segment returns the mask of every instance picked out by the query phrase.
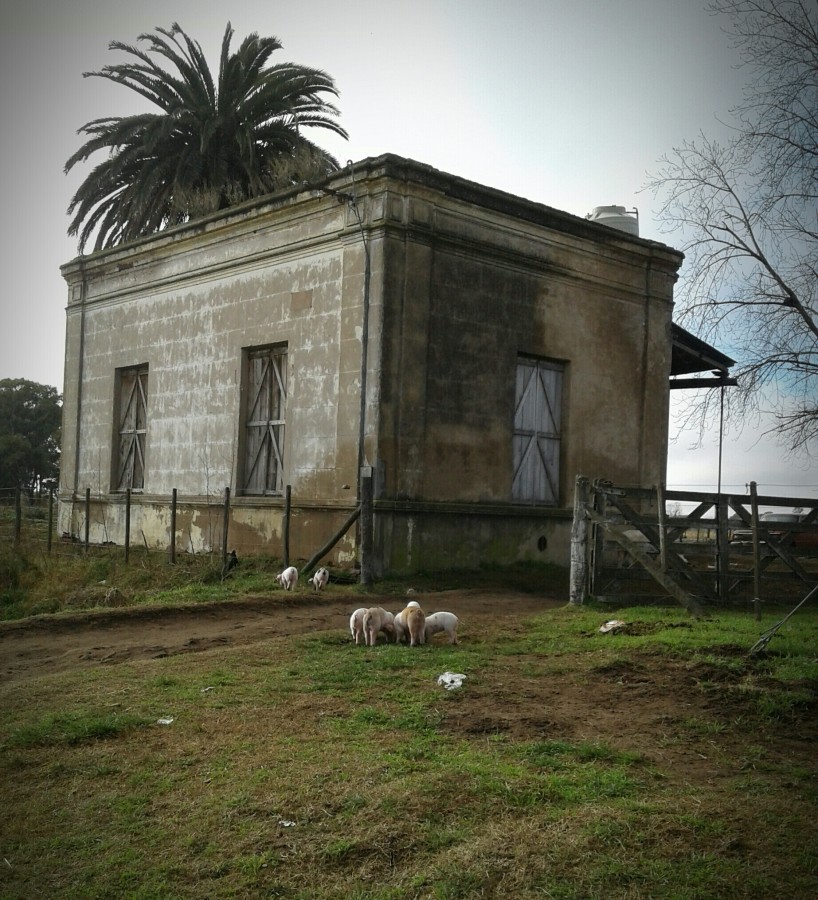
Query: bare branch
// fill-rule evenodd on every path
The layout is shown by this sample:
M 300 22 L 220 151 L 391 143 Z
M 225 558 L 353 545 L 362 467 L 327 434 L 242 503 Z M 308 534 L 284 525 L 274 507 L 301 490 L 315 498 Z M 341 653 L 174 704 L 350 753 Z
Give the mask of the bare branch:
M 681 145 L 660 161 L 661 168 L 649 183 L 661 204 L 659 215 L 665 231 L 679 236 L 686 258 L 677 293 L 678 321 L 697 330 L 707 340 L 720 343 L 738 360 L 739 389 L 732 391 L 728 416 L 736 421 L 771 404 L 777 415 L 777 433 L 791 449 L 807 451 L 818 436 L 817 412 L 814 399 L 818 394 L 818 131 L 818 4 L 804 0 L 717 0 L 710 6 L 713 13 L 729 21 L 732 38 L 750 75 L 744 100 L 733 112 L 732 137 L 723 145 L 704 135 Z M 692 403 L 687 422 L 696 421 L 702 428 L 713 419 L 712 401 L 698 397 Z

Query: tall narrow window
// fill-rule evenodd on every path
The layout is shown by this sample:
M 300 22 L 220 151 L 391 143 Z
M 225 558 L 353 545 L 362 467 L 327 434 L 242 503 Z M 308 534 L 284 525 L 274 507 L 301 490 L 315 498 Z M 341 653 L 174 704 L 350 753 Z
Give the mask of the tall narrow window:
M 147 421 L 148 365 L 118 370 L 118 445 L 114 468 L 114 478 L 117 490 L 135 489 L 140 490 L 144 488 Z
M 514 418 L 512 496 L 514 500 L 556 505 L 559 501 L 560 436 L 563 376 L 564 368 L 562 364 L 519 356 L 516 375 L 516 398 Z
M 248 351 L 247 356 L 247 369 L 244 447 L 243 489 L 245 494 L 278 494 L 283 492 L 283 459 L 286 399 L 287 393 L 286 371 L 287 349 L 281 346 Z

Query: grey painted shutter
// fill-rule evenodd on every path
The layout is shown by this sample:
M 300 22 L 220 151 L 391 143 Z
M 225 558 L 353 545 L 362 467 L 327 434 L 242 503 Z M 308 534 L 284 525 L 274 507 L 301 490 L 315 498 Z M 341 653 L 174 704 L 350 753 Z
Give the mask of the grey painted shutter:
M 248 357 L 248 401 L 245 430 L 245 493 L 254 494 L 281 493 L 283 485 L 284 416 L 286 405 L 286 352 L 279 350 L 266 350 L 251 352 Z
M 117 489 L 122 490 L 129 488 L 140 490 L 144 487 L 145 465 L 145 447 L 147 416 L 148 374 L 147 366 L 136 369 L 123 370 L 120 375 L 120 398 L 119 447 Z
M 520 359 L 517 366 L 513 445 L 513 467 L 512 496 L 515 500 L 557 505 L 559 500 L 560 427 L 563 369 L 561 365 L 533 359 Z

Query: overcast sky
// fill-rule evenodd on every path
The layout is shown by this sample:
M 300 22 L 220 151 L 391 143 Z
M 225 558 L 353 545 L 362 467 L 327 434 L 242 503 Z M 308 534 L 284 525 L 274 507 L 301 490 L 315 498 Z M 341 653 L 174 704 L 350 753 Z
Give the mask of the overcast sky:
M 109 40 L 135 42 L 138 34 L 177 22 L 202 45 L 215 73 L 227 18 L 235 29 L 234 47 L 251 31 L 277 36 L 285 47 L 273 57 L 326 69 L 341 90 L 339 103 L 349 142 L 316 133 L 316 140 L 343 162 L 391 152 L 583 217 L 598 205 L 616 204 L 639 209 L 641 236 L 673 244 L 673 237 L 661 234 L 654 218 L 655 199 L 643 188 L 664 153 L 701 132 L 718 136 L 745 83 L 720 22 L 706 11 L 703 0 L 361 0 L 349 3 L 180 0 L 146 0 L 125 4 L 95 0 L 28 0 L 4 12 L 0 45 L 2 116 L 0 183 L 5 207 L 2 258 L 6 281 L 0 323 L 0 377 L 25 378 L 62 389 L 66 290 L 58 267 L 76 256 L 76 241 L 67 237 L 67 205 L 88 167 L 63 175 L 63 164 L 82 142 L 76 129 L 93 118 L 134 112 L 138 98 L 125 88 L 81 74 L 126 58 L 107 49 Z M 736 492 L 755 479 L 761 492 L 790 496 L 814 494 L 818 473 L 802 460 L 785 460 L 773 437 L 759 437 L 759 424 L 750 422 L 742 435 L 727 435 L 721 485 Z M 706 434 L 701 449 L 691 449 L 698 435 L 686 432 L 671 446 L 667 487 L 711 491 L 717 484 L 717 433 Z

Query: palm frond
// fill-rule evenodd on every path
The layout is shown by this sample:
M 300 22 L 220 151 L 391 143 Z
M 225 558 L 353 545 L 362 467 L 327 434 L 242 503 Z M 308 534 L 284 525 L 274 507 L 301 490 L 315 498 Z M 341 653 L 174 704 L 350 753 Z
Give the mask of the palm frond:
M 218 77 L 215 83 L 201 46 L 177 24 L 138 36 L 138 46 L 113 40 L 108 48 L 128 55 L 128 61 L 104 66 L 100 71 L 84 73 L 85 77 L 100 77 L 125 86 L 150 102 L 159 111 L 122 117 L 102 117 L 88 122 L 77 131 L 88 138 L 65 163 L 65 172 L 103 151 L 108 158 L 93 168 L 71 199 L 69 233 L 78 236 L 80 253 L 95 235 L 95 250 L 111 246 L 275 190 L 303 177 L 323 176 L 338 168 L 337 160 L 304 136 L 302 129 L 325 129 L 346 138 L 347 134 L 338 122 L 339 110 L 326 98 L 339 96 L 334 81 L 325 71 L 289 63 L 270 65 L 270 57 L 282 46 L 278 38 L 248 34 L 234 54 L 229 50 L 234 31 L 228 21 L 222 40 Z

